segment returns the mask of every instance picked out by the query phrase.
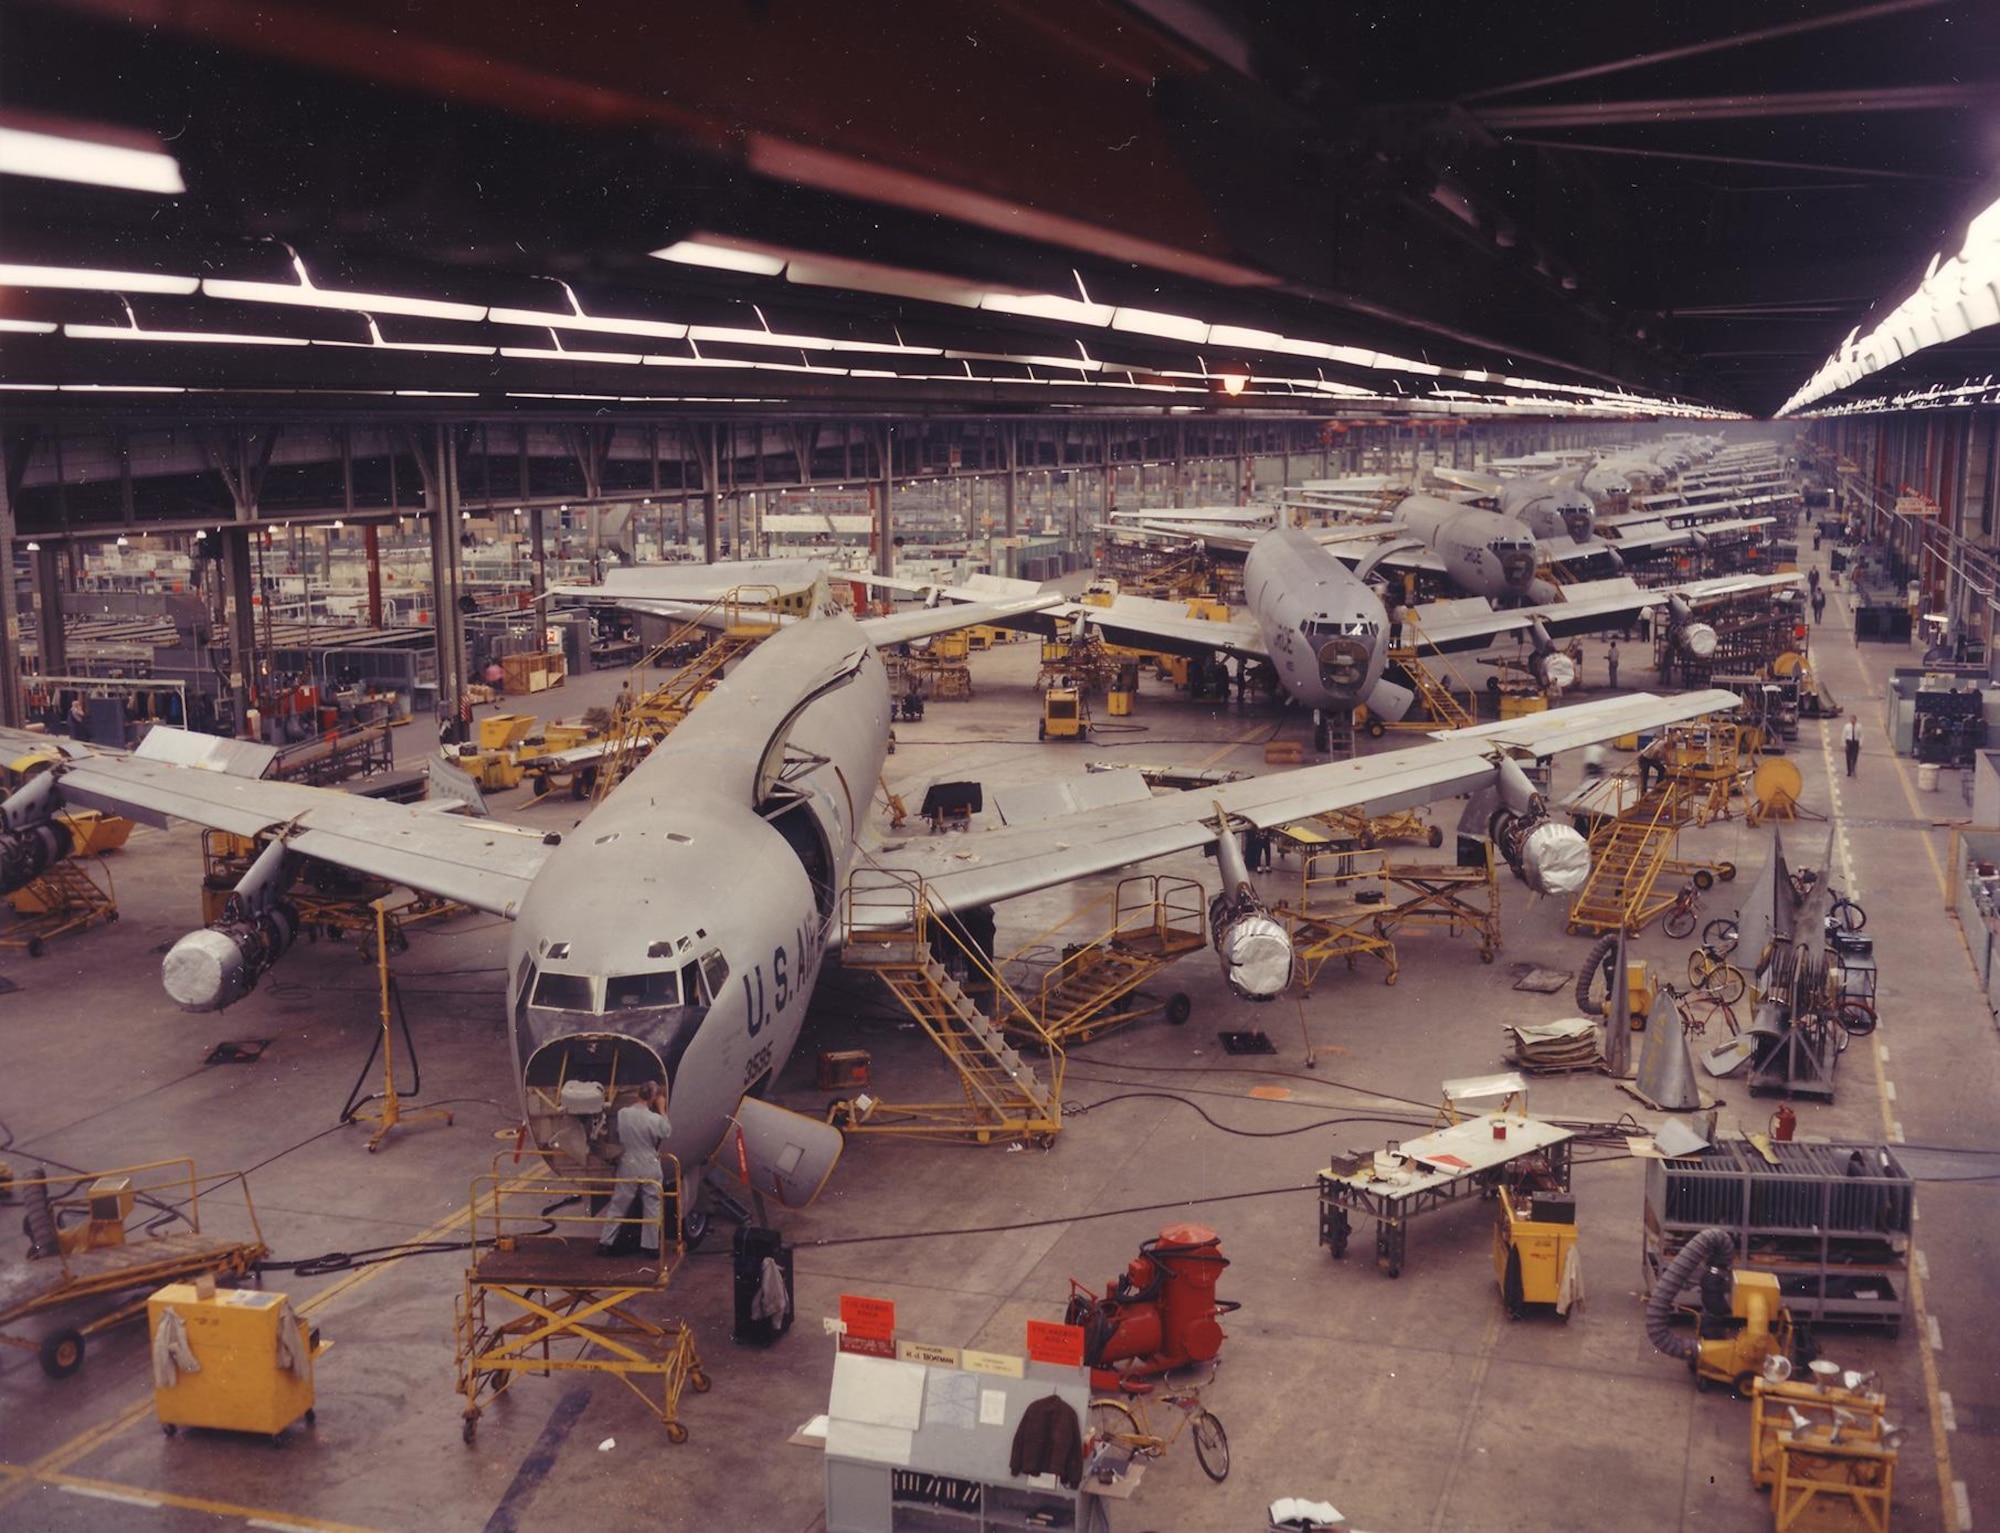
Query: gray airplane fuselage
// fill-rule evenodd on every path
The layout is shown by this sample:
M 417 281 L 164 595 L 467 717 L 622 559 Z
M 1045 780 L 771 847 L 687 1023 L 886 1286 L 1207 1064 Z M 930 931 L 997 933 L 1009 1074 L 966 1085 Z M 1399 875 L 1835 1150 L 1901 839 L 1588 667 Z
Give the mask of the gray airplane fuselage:
M 1531 595 L 1539 557 L 1535 536 L 1522 522 L 1511 516 L 1429 496 L 1413 495 L 1397 506 L 1397 520 L 1439 560 L 1449 578 L 1467 592 L 1494 600 Z
M 744 1093 L 755 1093 L 780 1070 L 798 1038 L 853 857 L 857 817 L 866 811 L 886 753 L 890 702 L 881 659 L 851 618 L 824 618 L 793 625 L 764 642 L 553 851 L 524 898 L 508 947 L 509 1033 L 535 1139 L 572 1170 L 584 1156 L 583 1123 L 559 1110 L 562 1081 L 592 1081 L 626 1092 L 648 1078 L 666 1084 L 673 1137 L 663 1148 L 692 1172 L 716 1150 Z M 836 654 L 860 656 L 854 678 L 809 701 L 790 726 L 787 750 L 760 774 L 767 744 Z
M 1555 483 L 1545 477 L 1509 480 L 1503 487 L 1500 498 L 1501 512 L 1522 522 L 1537 539 L 1551 541 L 1566 537 L 1578 543 L 1586 542 L 1593 533 L 1595 503 L 1579 490 Z
M 1304 531 L 1282 527 L 1260 537 L 1245 557 L 1244 589 L 1282 687 L 1302 707 L 1349 708 L 1366 699 L 1381 676 L 1387 657 L 1386 616 L 1379 596 Z

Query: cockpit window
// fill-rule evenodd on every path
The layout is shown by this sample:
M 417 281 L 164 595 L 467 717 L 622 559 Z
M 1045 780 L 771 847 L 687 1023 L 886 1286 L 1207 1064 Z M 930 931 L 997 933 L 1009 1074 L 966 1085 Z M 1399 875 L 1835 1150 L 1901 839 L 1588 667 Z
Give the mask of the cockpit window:
M 536 983 L 531 1004 L 539 1008 L 590 1012 L 595 1010 L 592 979 L 588 976 L 544 971 Z
M 698 962 L 707 999 L 712 1003 L 715 998 L 721 995 L 728 982 L 730 971 L 726 960 L 719 950 L 710 950 L 700 956 Z
M 654 973 L 614 976 L 607 979 L 604 1010 L 610 1012 L 647 1007 L 675 1006 L 682 1003 L 678 973 L 669 970 Z

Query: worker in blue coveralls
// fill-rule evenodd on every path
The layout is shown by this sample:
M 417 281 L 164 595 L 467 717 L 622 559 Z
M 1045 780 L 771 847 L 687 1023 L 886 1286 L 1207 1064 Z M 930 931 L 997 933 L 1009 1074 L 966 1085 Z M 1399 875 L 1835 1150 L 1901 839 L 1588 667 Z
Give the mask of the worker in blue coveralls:
M 642 1222 L 639 1228 L 639 1243 L 644 1254 L 657 1257 L 660 1247 L 663 1168 L 659 1148 L 671 1135 L 669 1118 L 655 1107 L 661 1088 L 650 1080 L 639 1085 L 637 1099 L 620 1110 L 616 1118 L 617 1137 L 622 1150 L 617 1169 L 619 1184 L 606 1208 L 606 1217 L 596 1254 L 611 1257 L 620 1229 L 636 1198 L 640 1204 Z

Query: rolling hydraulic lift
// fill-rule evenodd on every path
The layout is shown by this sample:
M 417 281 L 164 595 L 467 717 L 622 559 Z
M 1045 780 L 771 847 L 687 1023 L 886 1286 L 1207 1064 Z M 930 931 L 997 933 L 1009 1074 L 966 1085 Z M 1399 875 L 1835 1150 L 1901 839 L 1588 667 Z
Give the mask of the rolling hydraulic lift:
M 6 897 L 15 919 L 0 931 L 0 947 L 23 948 L 30 957 L 41 957 L 49 940 L 100 923 L 115 923 L 120 916 L 109 871 L 99 859 L 94 876 L 73 857 L 54 864 L 47 872 Z
M 1141 875 L 1121 880 L 1114 891 L 1075 912 L 1060 925 L 1033 938 L 1005 967 L 1024 966 L 1024 955 L 1059 948 L 1061 956 L 1054 964 L 1043 964 L 1033 982 L 1014 986 L 1031 1008 L 1033 1022 L 1003 1018 L 1003 1029 L 1021 1045 L 1039 1051 L 1049 1039 L 1064 1048 L 1086 1043 L 1158 1010 L 1174 1025 L 1185 1023 L 1192 1011 L 1187 994 L 1175 991 L 1163 1003 L 1143 987 L 1180 957 L 1206 944 L 1205 901 L 1200 884 L 1185 878 Z M 1060 940 L 1072 926 L 1110 916 L 1103 933 L 1082 944 Z
M 1379 960 L 1385 965 L 1383 983 L 1393 985 L 1400 974 L 1395 945 L 1382 935 L 1375 923 L 1387 908 L 1383 851 L 1324 849 L 1308 853 L 1302 871 L 1298 905 L 1278 904 L 1272 912 L 1289 926 L 1299 967 L 1299 989 L 1308 998 L 1322 970 L 1334 960 L 1343 960 L 1351 972 L 1365 956 Z M 1310 827 L 1288 827 L 1284 835 L 1295 844 L 1310 844 L 1299 832 L 1312 833 Z
M 685 1320 L 656 1320 L 639 1312 L 642 1301 L 666 1292 L 687 1254 L 680 1232 L 681 1182 L 679 1164 L 666 1156 L 662 1181 L 498 1170 L 474 1180 L 469 1207 L 470 1261 L 455 1314 L 455 1387 L 465 1400 L 462 1436 L 470 1445 L 485 1407 L 525 1374 L 580 1373 L 607 1375 L 631 1390 L 664 1426 L 670 1443 L 685 1443 L 689 1432 L 677 1417 L 683 1391 L 705 1392 L 711 1387 Z M 665 1239 L 657 1253 L 596 1254 L 602 1217 L 589 1211 L 606 1199 L 649 1187 L 664 1210 Z M 620 1221 L 636 1229 L 640 1219 Z

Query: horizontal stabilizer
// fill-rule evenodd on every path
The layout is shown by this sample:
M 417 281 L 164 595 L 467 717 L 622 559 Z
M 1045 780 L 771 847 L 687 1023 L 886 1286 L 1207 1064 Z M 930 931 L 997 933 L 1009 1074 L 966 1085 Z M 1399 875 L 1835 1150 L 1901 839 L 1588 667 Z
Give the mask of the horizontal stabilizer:
M 740 1178 L 747 1174 L 749 1190 L 773 1195 L 787 1208 L 804 1208 L 817 1199 L 845 1145 L 842 1134 L 832 1126 L 748 1096 L 740 1102 L 735 1117 L 734 1148 L 726 1141 L 716 1155 L 716 1167 Z

